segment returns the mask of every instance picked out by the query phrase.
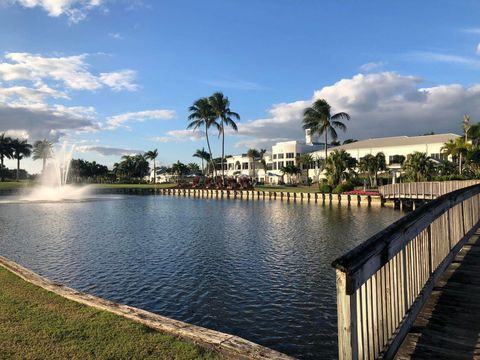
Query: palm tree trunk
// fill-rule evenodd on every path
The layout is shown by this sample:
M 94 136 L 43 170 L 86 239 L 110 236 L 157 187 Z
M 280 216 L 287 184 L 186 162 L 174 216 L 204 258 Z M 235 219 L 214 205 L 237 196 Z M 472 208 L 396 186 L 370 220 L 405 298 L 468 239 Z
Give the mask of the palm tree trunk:
M 16 181 L 19 181 L 19 177 L 20 163 L 20 159 L 18 156 L 17 160 L 17 164 L 16 177 Z
M 42 170 L 42 174 L 44 172 L 46 164 L 46 157 L 44 156 L 42 160 L 43 160 Z
M 460 153 L 459 156 L 459 173 L 462 174 L 462 153 Z
M 328 138 L 327 129 L 325 129 L 325 162 L 326 164 L 327 156 L 327 148 L 328 150 L 327 144 Z
M 208 130 L 206 127 L 205 131 L 207 144 L 210 156 L 210 161 L 213 168 L 212 172 L 216 177 L 216 171 L 214 163 L 213 157 L 209 140 L 208 134 Z
M 201 158 L 202 173 L 204 176 L 204 160 L 205 159 Z
M 156 163 L 155 158 L 153 159 L 154 165 L 154 185 L 156 185 Z
M 4 165 L 4 156 L 2 153 L 0 156 L 0 173 L 1 181 L 4 181 L 4 171 L 3 167 Z
M 222 138 L 222 155 L 221 162 L 222 180 L 222 187 L 226 186 L 225 185 L 224 168 L 224 142 L 225 138 L 224 127 L 223 117 L 221 122 Z

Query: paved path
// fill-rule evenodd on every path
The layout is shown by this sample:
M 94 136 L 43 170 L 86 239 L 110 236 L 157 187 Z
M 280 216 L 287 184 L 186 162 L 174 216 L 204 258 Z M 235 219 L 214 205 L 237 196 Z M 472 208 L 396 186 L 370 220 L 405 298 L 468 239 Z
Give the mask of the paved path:
M 454 261 L 447 270 L 430 296 L 428 300 L 396 355 L 396 359 L 480 359 L 480 233 L 476 234 L 461 250 Z

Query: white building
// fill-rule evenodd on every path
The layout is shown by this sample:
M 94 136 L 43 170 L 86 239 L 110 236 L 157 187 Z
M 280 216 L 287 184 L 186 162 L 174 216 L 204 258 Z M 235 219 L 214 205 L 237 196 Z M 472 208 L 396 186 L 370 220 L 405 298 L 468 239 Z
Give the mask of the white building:
M 384 153 L 388 167 L 393 170 L 400 169 L 402 166 L 394 161 L 399 156 L 407 157 L 407 155 L 416 152 L 426 153 L 431 158 L 437 160 L 441 160 L 442 148 L 446 142 L 459 138 L 460 136 L 452 133 L 444 134 L 416 136 L 400 136 L 368 139 L 331 148 L 327 150 L 327 155 L 336 150 L 344 150 L 358 161 L 367 154 L 375 155 L 380 152 Z M 324 151 L 316 151 L 311 153 L 314 158 L 325 158 Z M 314 170 L 309 170 L 309 177 L 315 178 Z

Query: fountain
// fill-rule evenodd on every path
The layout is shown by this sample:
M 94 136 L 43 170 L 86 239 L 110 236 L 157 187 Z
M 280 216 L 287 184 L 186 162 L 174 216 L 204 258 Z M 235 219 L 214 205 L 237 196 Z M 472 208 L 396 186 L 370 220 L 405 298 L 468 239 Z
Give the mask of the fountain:
M 67 180 L 73 153 L 75 148 L 75 145 L 70 146 L 65 142 L 57 156 L 53 158 L 48 162 L 46 167 L 40 178 L 40 183 L 33 188 L 32 190 L 20 197 L 19 201 L 47 201 L 51 202 L 68 201 L 79 201 L 85 199 L 90 189 L 90 186 L 75 186 L 67 184 Z

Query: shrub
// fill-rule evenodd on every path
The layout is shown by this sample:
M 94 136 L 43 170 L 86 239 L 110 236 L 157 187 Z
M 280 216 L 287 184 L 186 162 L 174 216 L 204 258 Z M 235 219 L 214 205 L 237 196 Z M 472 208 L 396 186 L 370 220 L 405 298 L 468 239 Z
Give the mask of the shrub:
M 344 192 L 351 191 L 354 189 L 354 185 L 353 184 L 349 182 L 345 182 L 338 185 L 333 189 L 332 193 L 339 194 L 340 194 Z
M 320 184 L 319 188 L 319 192 L 324 193 L 330 193 L 332 190 L 331 186 L 328 185 L 328 184 L 322 183 L 324 184 Z

